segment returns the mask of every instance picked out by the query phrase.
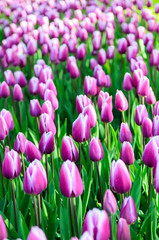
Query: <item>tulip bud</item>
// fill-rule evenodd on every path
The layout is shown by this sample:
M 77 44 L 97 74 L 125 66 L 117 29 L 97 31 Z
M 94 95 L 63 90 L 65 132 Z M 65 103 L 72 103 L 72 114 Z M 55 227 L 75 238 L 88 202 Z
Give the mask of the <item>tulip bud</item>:
M 155 4 L 155 13 L 159 13 L 159 4 L 157 4 L 159 3 Z
M 144 138 L 148 138 L 152 137 L 152 123 L 151 119 L 147 118 L 145 118 L 143 119 L 142 128 L 142 133 Z
M 26 86 L 27 85 L 27 81 L 25 77 L 23 72 L 21 71 L 16 71 L 15 73 L 14 71 L 15 80 L 16 78 L 16 83 L 18 83 L 22 88 Z
M 41 193 L 46 189 L 47 185 L 47 178 L 45 170 L 43 166 L 39 160 L 35 159 L 34 161 L 30 163 L 28 168 L 27 169 L 25 173 L 24 178 L 23 186 L 25 193 L 29 194 L 33 195 L 31 194 L 37 195 Z
M 85 57 L 87 53 L 86 48 L 86 46 L 83 42 L 82 44 L 78 46 L 76 54 L 76 58 L 79 60 L 83 60 Z
M 151 87 L 149 87 L 148 94 L 145 99 L 146 103 L 149 104 L 155 104 L 156 102 L 156 98 L 154 93 Z
M 46 83 L 48 79 L 53 79 L 54 78 L 52 70 L 53 69 L 49 66 L 44 67 L 42 70 L 41 68 L 39 79 L 40 84 L 41 82 Z
M 137 89 L 137 94 L 144 97 L 148 95 L 150 85 L 149 87 L 149 79 L 148 78 L 144 76 L 145 77 L 141 78 L 138 84 Z
M 117 92 L 115 98 L 115 108 L 119 111 L 126 111 L 128 108 L 128 103 L 126 98 L 122 91 L 117 90 Z
M 99 117 L 101 117 L 101 121 L 107 123 L 112 122 L 113 120 L 112 105 L 112 96 L 110 97 L 109 98 L 110 101 L 107 100 L 105 101 L 103 100 L 101 112 L 101 116 Z M 110 102 L 110 105 L 109 103 Z
M 77 119 L 73 122 L 72 131 L 72 135 L 73 139 L 77 142 L 83 142 L 88 140 L 90 136 L 90 124 L 89 120 L 88 115 L 85 115 L 85 116 L 81 113 L 80 113 Z
M 143 39 L 143 38 L 145 34 L 145 27 L 141 26 L 138 26 L 136 34 L 137 35 L 137 39 Z
M 127 59 L 129 62 L 132 58 L 136 59 L 137 53 L 138 52 L 136 47 L 134 46 L 129 46 L 127 49 Z
M 9 87 L 10 86 L 14 86 L 16 83 L 16 81 L 13 74 L 11 70 L 7 69 L 9 70 L 4 71 L 4 74 L 5 80 Z
M 145 165 L 149 167 L 154 167 L 155 165 L 155 163 L 157 159 L 158 153 L 158 149 L 159 137 L 157 136 L 153 137 L 151 139 L 146 145 L 144 149 L 142 159 Z
M 159 185 L 158 176 L 159 164 L 158 157 L 157 155 L 156 159 L 153 170 L 154 180 L 154 186 L 157 193 L 159 193 Z
M 82 113 L 84 107 L 89 106 L 87 105 L 92 104 L 91 98 L 90 100 L 86 95 L 78 95 L 76 98 L 76 107 L 78 114 Z
M 47 132 L 51 131 L 55 136 L 56 132 L 56 128 L 54 123 L 49 114 L 45 113 L 43 113 L 42 115 L 41 113 L 40 120 L 39 128 L 40 134 L 44 134 L 42 133 Z
M 139 105 L 136 107 L 135 116 L 135 121 L 137 125 L 141 126 L 145 117 L 149 117 L 148 116 L 147 110 L 145 105 Z
M 99 50 L 101 46 L 101 36 L 99 37 L 93 37 L 93 49 L 95 50 Z
M 122 218 L 126 219 L 127 223 L 130 225 L 136 222 L 137 218 L 137 212 L 134 200 L 133 199 L 130 195 L 127 199 L 127 197 L 125 197 L 123 202 L 122 205 L 120 214 L 120 218 Z
M 49 114 L 52 120 L 54 120 L 55 116 L 55 115 L 51 102 L 48 100 L 44 102 L 41 109 L 41 114 L 44 113 L 45 113 Z
M 86 76 L 84 80 L 84 93 L 87 95 L 95 96 L 97 93 L 97 86 L 96 79 L 94 77 Z
M 114 195 L 110 189 L 107 189 L 104 196 L 103 203 L 103 207 L 105 211 L 109 214 L 113 214 L 112 215 L 116 213 L 117 209 L 117 204 L 116 199 Z
M 157 66 L 159 63 L 159 50 L 155 49 L 154 49 L 151 54 L 150 59 L 150 65 L 153 66 Z
M 72 139 L 73 138 L 68 137 L 70 136 L 66 136 L 64 137 L 63 137 L 62 141 L 61 152 L 61 156 L 63 161 L 69 160 L 73 162 L 77 161 L 79 155 L 78 152 L 77 148 L 75 144 Z
M 26 140 L 25 145 L 25 149 L 26 157 L 28 162 L 32 162 L 36 159 L 39 160 L 41 160 L 42 156 L 41 153 L 35 145 L 30 141 Z
M 30 113 L 32 117 L 36 117 L 40 116 L 41 112 L 41 107 L 39 102 L 38 99 L 34 99 L 30 100 Z
M 4 109 L 1 110 L 1 115 L 4 119 L 6 123 L 9 130 L 10 131 L 12 131 L 14 128 L 14 124 L 13 119 L 11 114 L 8 110 Z
M 36 41 L 33 37 L 31 38 L 30 39 L 27 44 L 27 51 L 28 55 L 33 56 L 37 51 L 37 39 Z
M 35 95 L 39 93 L 39 79 L 35 77 L 32 77 L 29 82 L 29 93 L 33 95 Z
M 98 107 L 101 112 L 102 106 L 102 105 L 105 101 L 106 102 L 110 105 L 111 105 L 111 110 L 112 108 L 112 96 L 109 96 L 109 93 L 107 92 L 100 91 L 98 95 Z
M 54 136 L 52 132 L 44 132 L 40 140 L 39 145 L 39 149 L 41 152 L 41 153 L 45 154 L 49 154 L 53 152 L 55 148 L 54 143 Z
M 97 61 L 93 58 L 91 58 L 90 63 L 91 69 L 94 70 L 94 69 L 97 65 Z
M 125 73 L 123 83 L 123 89 L 126 91 L 131 91 L 133 87 L 132 82 L 132 78 L 130 73 Z
M 102 145 L 99 139 L 94 137 L 93 137 L 89 145 L 89 156 L 90 160 L 96 162 L 102 160 L 104 156 L 104 153 Z
M 45 93 L 44 94 L 44 101 L 50 100 L 49 101 L 51 102 L 53 109 L 53 110 L 57 110 L 59 106 L 58 101 L 56 96 L 52 90 L 46 89 Z
M 122 160 L 118 159 L 116 163 L 113 159 L 113 161 L 111 165 L 110 178 L 110 184 L 112 189 L 119 194 L 122 194 L 130 191 L 132 184 L 131 180 L 130 175 L 127 168 L 125 164 Z
M 159 135 L 159 116 L 158 115 L 153 118 L 152 129 L 152 135 L 155 136 Z
M 59 49 L 59 60 L 62 61 L 62 62 L 67 60 L 68 56 L 68 48 L 66 44 L 62 44 Z
M 54 93 L 56 97 L 57 95 L 57 90 L 55 85 L 52 79 L 48 79 L 46 83 L 46 89 L 52 90 Z
M 109 46 L 107 50 L 107 59 L 113 59 L 115 54 L 115 47 L 113 46 Z
M 107 59 L 106 58 L 106 53 L 104 49 L 100 49 L 98 55 L 98 64 L 103 65 L 105 64 Z
M 154 50 L 154 45 L 153 41 L 148 41 L 146 49 L 148 51 L 146 52 L 150 54 L 151 52 L 152 54 L 153 48 Z
M 8 238 L 7 229 L 5 225 L 5 223 L 2 216 L 0 214 L 0 230 L 1 228 L 0 235 L 0 240 L 7 239 Z
M 7 135 L 8 135 L 9 131 L 8 127 L 5 120 L 3 116 L 0 115 L 0 140 L 4 140 Z
M 69 66 L 70 70 L 69 69 L 70 76 L 73 80 L 74 79 L 78 78 L 80 76 L 80 72 L 76 62 L 72 61 L 70 64 L 70 68 Z
M 144 77 L 143 72 L 141 69 L 138 69 L 134 71 L 133 74 L 133 86 L 137 88 L 138 85 L 140 81 L 140 79 Z
M 8 179 L 13 179 L 19 176 L 21 172 L 21 165 L 20 158 L 17 152 L 13 150 L 10 151 L 6 153 L 3 161 L 2 170 L 3 176 Z
M 10 91 L 8 86 L 6 82 L 2 82 L 2 84 L 0 86 L 0 97 L 4 98 L 8 98 L 10 95 Z
M 117 240 L 131 240 L 130 230 L 128 225 L 125 219 L 121 218 L 120 217 L 117 227 L 117 235 L 116 233 Z
M 80 196 L 83 192 L 83 188 L 84 188 L 82 180 L 79 172 L 77 167 L 74 162 L 67 160 L 62 165 L 60 172 L 60 189 L 62 194 L 66 197 L 76 197 Z
M 88 115 L 89 122 L 90 124 L 90 128 L 96 127 L 95 126 L 97 122 L 97 115 L 95 110 L 92 104 L 87 105 L 89 106 L 84 107 L 82 113 L 84 116 L 87 115 Z
M 124 54 L 126 52 L 127 48 L 127 40 L 124 38 L 120 38 L 122 39 L 118 39 L 118 41 L 117 45 L 118 51 L 120 54 Z
M 15 101 L 22 101 L 23 99 L 23 93 L 21 88 L 17 83 L 14 87 L 13 92 L 13 97 Z
M 120 142 L 123 143 L 125 141 L 127 141 L 131 143 L 133 139 L 132 134 L 129 127 L 127 123 L 121 123 L 120 130 Z
M 14 145 L 14 150 L 19 153 L 22 153 L 22 155 L 25 151 L 25 146 L 26 138 L 24 134 L 20 132 L 19 132 L 16 137 Z
M 100 210 L 96 208 L 93 209 L 88 211 L 85 217 L 83 225 L 83 229 L 82 231 L 83 233 L 87 231 L 88 231 L 90 235 L 91 235 L 93 239 L 96 239 L 98 235 L 98 239 L 99 239 L 103 240 L 101 239 L 108 240 L 110 236 L 110 234 L 109 221 L 107 213 L 103 210 Z M 96 221 L 93 220 L 96 219 Z
M 130 143 L 131 142 L 125 142 L 127 141 L 123 142 L 120 155 L 120 159 L 127 165 L 131 165 L 133 164 L 135 159 L 134 158 L 134 154 L 133 149 Z

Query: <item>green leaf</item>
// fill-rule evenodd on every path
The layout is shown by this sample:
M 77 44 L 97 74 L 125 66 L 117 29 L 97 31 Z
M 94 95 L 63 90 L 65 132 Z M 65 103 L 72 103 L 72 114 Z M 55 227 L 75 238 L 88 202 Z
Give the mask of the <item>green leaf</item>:
M 59 239 L 64 240 L 69 240 L 70 238 L 69 230 L 68 219 L 67 221 L 68 217 L 68 207 L 66 208 L 65 206 L 61 205 L 60 208 L 60 230 L 61 238 Z

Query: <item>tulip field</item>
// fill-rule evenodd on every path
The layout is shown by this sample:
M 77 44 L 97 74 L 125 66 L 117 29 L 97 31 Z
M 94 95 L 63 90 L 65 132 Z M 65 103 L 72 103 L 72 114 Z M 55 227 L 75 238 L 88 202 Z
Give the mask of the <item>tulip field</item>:
M 159 2 L 154 0 L 0 0 L 0 240 L 6 239 L 39 240 L 131 240 L 159 240 L 159 62 Z

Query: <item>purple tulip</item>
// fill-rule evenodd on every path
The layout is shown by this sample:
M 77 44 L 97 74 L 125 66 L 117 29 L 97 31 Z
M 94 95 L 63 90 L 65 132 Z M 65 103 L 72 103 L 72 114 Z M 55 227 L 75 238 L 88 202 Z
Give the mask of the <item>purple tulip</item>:
M 131 142 L 125 142 L 127 141 L 123 142 L 120 155 L 120 159 L 127 165 L 131 165 L 133 164 L 135 159 L 134 158 L 134 154 L 133 149 L 130 143 Z
M 13 179 L 19 176 L 21 172 L 21 165 L 20 158 L 17 152 L 13 150 L 10 151 L 5 154 L 5 155 L 2 167 L 2 172 L 4 177 L 8 179 Z
M 73 162 L 77 161 L 79 155 L 78 152 L 77 148 L 75 144 L 72 139 L 73 138 L 68 137 L 70 136 L 66 136 L 64 137 L 63 137 L 62 141 L 61 152 L 61 156 L 63 161 L 69 160 Z
M 135 59 L 136 59 L 137 53 L 138 52 L 136 47 L 134 46 L 129 46 L 127 49 L 127 59 L 129 62 L 132 58 Z
M 107 59 L 113 59 L 115 54 L 115 47 L 113 46 L 109 46 L 107 50 Z
M 126 220 L 122 218 L 120 218 L 117 226 L 117 232 L 116 234 L 117 240 L 131 240 L 130 230 Z
M 141 69 L 138 69 L 134 71 L 133 74 L 133 85 L 136 89 L 140 81 L 140 79 L 144 77 L 143 72 Z
M 97 122 L 97 115 L 95 110 L 92 104 L 87 105 L 89 106 L 84 107 L 82 113 L 84 116 L 87 115 L 88 115 L 89 122 L 90 124 L 90 128 L 96 127 L 95 126 Z
M 145 99 L 146 103 L 149 104 L 155 104 L 156 102 L 156 98 L 154 93 L 151 87 L 149 87 L 148 94 Z
M 52 90 L 48 89 L 47 88 L 44 94 L 44 101 L 45 101 L 49 100 L 51 103 L 54 110 L 57 110 L 59 106 L 59 104 L 57 98 L 55 94 Z
M 121 123 L 120 130 L 120 135 L 119 133 L 120 137 L 120 142 L 123 143 L 125 141 L 127 141 L 131 143 L 133 139 L 132 134 L 129 127 L 127 123 Z
M 52 132 L 44 132 L 40 140 L 39 145 L 39 149 L 41 152 L 41 153 L 45 154 L 49 154 L 53 152 L 55 148 L 54 143 L 54 136 Z
M 14 128 L 14 122 L 11 114 L 10 111 L 6 110 L 7 109 L 2 109 L 0 114 L 4 119 L 6 123 L 9 130 L 10 131 L 12 131 Z
M 136 34 L 137 39 L 143 39 L 143 38 L 145 34 L 145 27 L 141 26 L 138 26 Z
M 146 145 L 143 152 L 142 159 L 145 165 L 149 167 L 154 167 L 156 162 L 157 162 L 158 151 L 159 145 L 159 137 L 157 136 L 153 137 L 151 139 Z
M 110 108 L 112 109 L 112 96 L 109 96 L 109 93 L 107 92 L 100 91 L 98 95 L 98 107 L 101 112 L 102 106 L 102 104 L 105 102 L 107 102 L 110 106 L 111 104 Z
M 14 86 L 16 84 L 16 80 L 15 79 L 12 71 L 8 69 L 9 70 L 4 71 L 4 74 L 5 80 L 9 87 L 10 86 Z
M 118 41 L 117 45 L 118 51 L 120 54 L 124 54 L 126 52 L 127 48 L 127 40 L 124 38 L 120 38 L 122 39 L 118 39 Z
M 152 135 L 155 136 L 159 135 L 159 116 L 158 115 L 153 118 L 152 129 Z
M 89 106 L 87 105 L 92 104 L 92 102 L 90 98 L 89 98 L 85 95 L 78 95 L 76 98 L 76 107 L 78 114 L 82 113 L 84 107 Z
M 39 227 L 35 226 L 33 227 L 32 227 L 29 233 L 27 240 L 47 240 L 47 239 L 44 232 Z
M 144 138 L 148 138 L 152 137 L 152 123 L 151 119 L 147 118 L 144 118 L 142 125 L 142 133 Z
M 5 223 L 2 216 L 0 214 L 0 230 L 1 228 L 0 235 L 0 240 L 3 240 L 8 238 L 7 229 L 5 225 Z
M 104 49 L 100 49 L 98 55 L 98 64 L 103 65 L 106 63 L 107 58 L 106 57 L 106 53 Z
M 46 83 L 48 79 L 53 79 L 54 78 L 53 74 L 52 69 L 50 66 L 45 66 L 45 67 L 41 69 L 39 77 L 39 81 L 40 83 L 43 82 L 41 83 Z
M 127 223 L 130 225 L 136 222 L 137 218 L 137 212 L 134 200 L 133 199 L 130 195 L 127 199 L 127 197 L 125 197 L 123 202 L 122 205 L 120 214 L 120 218 L 122 218 L 126 219 Z
M 83 225 L 83 229 L 82 231 L 83 233 L 87 231 L 88 231 L 90 235 L 91 235 L 93 239 L 100 240 L 105 239 L 103 240 L 108 240 L 110 236 L 109 220 L 108 217 L 107 213 L 103 210 L 100 210 L 96 208 L 93 209 L 88 211 L 85 217 Z M 95 221 L 93 220 L 96 219 Z
M 91 58 L 90 63 L 91 68 L 93 71 L 98 64 L 96 60 L 97 59 Z
M 159 63 L 159 50 L 155 49 L 154 49 L 151 54 L 150 59 L 150 65 L 153 66 L 157 66 Z
M 23 99 L 23 93 L 21 88 L 17 83 L 14 87 L 13 92 L 13 97 L 15 101 L 22 101 Z
M 34 100 L 30 100 L 30 113 L 32 117 L 39 117 L 41 113 L 41 107 L 39 102 L 38 99 L 32 99 Z
M 86 95 L 95 96 L 97 93 L 97 83 L 95 78 L 94 77 L 86 76 L 84 80 L 84 92 Z
M 57 95 L 57 90 L 55 85 L 52 79 L 48 79 L 46 83 L 46 91 L 48 89 L 53 91 L 56 97 Z
M 122 160 L 120 160 L 120 159 L 115 162 L 114 159 L 111 165 L 110 178 L 110 184 L 112 189 L 119 194 L 122 194 L 130 191 L 132 184 L 131 180 L 130 175 L 127 168 L 125 164 Z
M 88 231 L 86 231 L 81 235 L 80 240 L 93 240 L 93 238 Z M 75 236 L 75 239 L 70 239 L 73 240 L 78 240 Z
M 39 93 L 39 79 L 36 77 L 32 77 L 29 82 L 29 93 L 33 95 L 35 95 Z
M 108 123 L 113 121 L 112 105 L 112 96 L 111 96 L 105 101 L 103 100 L 101 111 L 101 115 L 100 117 L 102 122 Z
M 15 80 L 16 78 L 16 83 L 20 85 L 22 88 L 26 86 L 27 85 L 27 81 L 25 77 L 23 72 L 21 71 L 16 71 L 15 73 L 14 71 Z
M 136 107 L 135 116 L 135 121 L 137 125 L 141 126 L 145 117 L 149 117 L 148 116 L 147 110 L 145 105 L 139 105 Z
M 51 102 L 48 100 L 44 102 L 41 109 L 41 115 L 43 113 L 47 113 L 51 118 L 53 121 L 55 117 L 55 115 Z
M 19 153 L 22 153 L 22 155 L 25 151 L 25 145 L 26 139 L 25 135 L 21 132 L 19 132 L 16 137 L 14 144 L 14 150 Z
M 154 116 L 159 115 L 159 102 L 158 100 L 155 104 L 153 114 Z
M 114 195 L 110 189 L 107 189 L 104 196 L 103 203 L 103 207 L 105 211 L 109 214 L 113 214 L 112 215 L 116 213 L 117 209 L 117 204 L 116 199 Z
M 66 197 L 76 197 L 80 196 L 83 192 L 83 188 L 84 188 L 82 180 L 79 172 L 77 167 L 74 162 L 67 160 L 62 165 L 60 172 L 60 189 L 62 194 Z
M 131 74 L 127 72 L 126 74 L 125 72 L 123 83 L 123 89 L 126 91 L 131 91 L 133 87 L 132 83 L 132 79 Z
M 148 78 L 144 76 L 145 77 L 141 78 L 138 84 L 137 89 L 137 94 L 144 97 L 148 95 L 150 84 L 149 83 L 149 79 Z
M 44 134 L 42 133 L 47 132 L 51 131 L 55 136 L 56 132 L 56 128 L 54 123 L 52 119 L 49 114 L 45 113 L 43 113 L 42 115 L 41 113 L 40 120 L 39 128 L 40 134 Z
M 30 163 L 28 168 L 27 169 L 25 173 L 24 178 L 23 186 L 25 193 L 29 194 L 33 195 L 31 194 L 37 195 L 41 193 L 46 189 L 47 185 L 47 178 L 45 170 L 43 166 L 39 160 L 35 159 L 32 163 Z
M 9 133 L 9 129 L 5 120 L 3 116 L 0 115 L 0 140 L 4 140 L 8 134 Z
M 90 160 L 96 162 L 102 160 L 104 156 L 104 153 L 102 145 L 99 139 L 94 137 L 93 137 L 89 145 L 89 156 Z
M 41 160 L 42 156 L 41 153 L 37 147 L 30 141 L 26 140 L 25 145 L 25 150 L 27 161 L 32 162 L 36 159 Z
M 128 103 L 126 98 L 122 91 L 117 90 L 117 92 L 115 98 L 115 108 L 119 111 L 126 111 L 128 108 Z
M 86 45 L 83 43 L 80 45 L 79 46 L 77 49 L 76 55 L 77 59 L 82 60 L 84 59 L 87 53 L 86 49 Z
M 68 48 L 66 44 L 62 44 L 59 49 L 59 60 L 62 61 L 62 62 L 67 60 L 68 56 Z
M 70 72 L 70 77 L 73 79 L 75 79 L 79 77 L 80 76 L 80 72 L 76 62 L 72 61 L 70 64 L 69 69 L 70 67 L 69 74 Z
M 8 98 L 10 96 L 10 92 L 8 84 L 7 84 L 5 81 L 1 83 L 0 88 L 0 97 L 3 98 Z
M 159 188 L 158 173 L 159 165 L 158 156 L 157 159 L 154 165 L 153 173 L 154 177 L 154 186 L 157 193 L 159 193 Z

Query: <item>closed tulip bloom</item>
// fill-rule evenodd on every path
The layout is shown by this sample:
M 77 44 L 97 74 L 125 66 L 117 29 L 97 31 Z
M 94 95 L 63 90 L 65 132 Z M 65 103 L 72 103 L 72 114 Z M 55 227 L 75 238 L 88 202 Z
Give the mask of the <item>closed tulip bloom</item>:
M 157 66 L 159 63 L 159 50 L 155 49 L 154 49 L 151 54 L 150 59 L 150 65 L 153 66 Z
M 132 58 L 136 59 L 137 53 L 138 52 L 136 47 L 134 46 L 129 46 L 127 49 L 127 59 L 129 62 Z
M 104 209 L 107 213 L 112 215 L 116 213 L 117 209 L 117 204 L 116 199 L 114 195 L 110 189 L 107 189 L 104 196 L 103 203 L 103 207 Z
M 28 236 L 27 240 L 47 240 L 47 239 L 44 232 L 43 233 L 43 229 L 42 231 L 39 227 L 35 226 L 33 226 L 30 231 Z
M 90 235 L 91 235 L 93 239 L 100 240 L 108 240 L 110 236 L 109 220 L 108 217 L 107 213 L 103 210 L 100 210 L 96 208 L 93 209 L 88 211 L 85 217 L 83 225 L 83 229 L 82 231 L 83 233 L 87 231 L 88 231 Z
M 138 84 L 137 89 L 137 94 L 144 97 L 148 95 L 150 84 L 149 83 L 149 79 L 148 78 L 144 76 L 145 77 L 141 78 Z
M 99 37 L 93 37 L 93 49 L 95 50 L 99 50 L 101 47 L 101 36 Z
M 153 41 L 149 41 L 147 44 L 146 49 L 148 54 L 149 52 L 149 54 L 152 53 L 153 49 L 154 49 L 154 45 Z
M 104 101 L 102 104 L 101 115 L 100 117 L 102 122 L 109 123 L 113 121 L 113 117 L 112 106 L 112 99 L 111 102 L 110 100 L 111 104 L 109 104 L 109 101 Z M 108 98 L 111 99 L 113 98 Z
M 53 69 L 49 66 L 44 67 L 42 70 L 41 68 L 39 79 L 40 84 L 42 81 L 42 83 L 46 83 L 48 79 L 53 79 L 54 78 L 52 70 Z
M 137 212 L 134 200 L 133 199 L 130 195 L 127 199 L 127 197 L 125 197 L 123 202 L 122 205 L 120 214 L 120 218 L 122 218 L 126 219 L 127 223 L 130 225 L 136 222 L 137 218 Z
M 126 91 L 131 91 L 133 87 L 132 83 L 132 79 L 131 74 L 127 72 L 126 74 L 125 72 L 123 83 L 123 89 Z
M 47 132 L 51 131 L 55 136 L 56 132 L 56 128 L 54 123 L 52 119 L 49 114 L 45 113 L 43 113 L 42 115 L 41 113 L 40 120 L 39 128 L 40 134 L 44 134 L 42 133 Z
M 17 152 L 13 150 L 10 151 L 6 153 L 3 161 L 2 170 L 3 176 L 8 179 L 13 179 L 19 176 L 21 172 L 21 163 L 20 158 Z
M 159 116 L 158 115 L 153 118 L 152 129 L 152 135 L 155 136 L 159 135 Z
M 76 98 L 76 107 L 78 114 L 81 113 L 82 113 L 84 107 L 89 106 L 87 105 L 92 104 L 92 102 L 90 98 L 89 98 L 85 95 L 78 95 Z
M 19 153 L 22 153 L 22 155 L 25 151 L 25 145 L 26 139 L 25 135 L 21 132 L 19 132 L 16 137 L 14 144 L 14 150 Z
M 14 86 L 16 84 L 16 80 L 15 79 L 12 71 L 8 69 L 9 70 L 4 71 L 4 74 L 5 80 L 9 87 L 10 86 Z
M 28 162 L 32 162 L 36 159 L 41 160 L 42 157 L 41 153 L 37 147 L 30 141 L 26 140 L 25 145 L 25 149 L 26 157 Z
M 14 123 L 13 118 L 10 112 L 11 111 L 5 110 L 7 109 L 2 109 L 0 114 L 4 119 L 6 123 L 9 130 L 10 131 L 12 131 L 14 128 Z
M 5 223 L 2 216 L 0 214 L 0 230 L 1 228 L 0 235 L 0 240 L 3 240 L 8 238 L 7 229 L 5 225 Z
M 33 37 L 28 41 L 27 46 L 27 51 L 28 55 L 33 56 L 37 51 L 37 39 L 36 41 Z
M 130 191 L 132 184 L 131 180 L 130 175 L 127 168 L 125 164 L 122 160 L 120 160 L 120 159 L 115 162 L 114 159 L 111 165 L 110 178 L 110 184 L 112 189 L 119 194 L 123 194 Z
M 144 37 L 145 33 L 145 27 L 141 26 L 140 26 L 137 28 L 136 37 L 137 35 L 137 39 L 142 39 Z
M 81 113 L 80 113 L 77 119 L 73 122 L 72 131 L 72 135 L 73 139 L 77 142 L 83 142 L 88 140 L 90 136 L 90 124 L 88 115 L 85 115 L 85 116 Z
M 84 187 L 83 184 L 79 171 L 77 167 L 74 162 L 67 160 L 62 165 L 60 172 L 60 188 L 61 192 L 64 196 L 69 198 L 72 197 L 76 197 L 80 196 L 83 192 Z
M 32 163 L 30 163 L 28 168 L 27 169 L 25 173 L 24 178 L 23 186 L 25 193 L 32 195 L 32 194 L 37 195 L 41 193 L 46 189 L 47 185 L 47 178 L 45 170 L 43 166 L 39 160 L 35 159 Z
M 35 95 L 39 93 L 39 79 L 36 77 L 32 77 L 29 82 L 29 93 L 33 95 Z
M 152 32 L 156 31 L 156 20 L 155 19 L 151 19 L 149 20 L 148 21 L 148 31 Z
M 96 72 L 97 86 L 102 87 L 107 87 L 107 77 L 103 69 L 102 68 L 100 69 Z
M 124 54 L 126 52 L 127 48 L 127 40 L 124 38 L 120 38 L 122 39 L 118 39 L 118 41 L 117 45 L 118 51 L 120 54 Z
M 156 98 L 154 93 L 151 87 L 149 87 L 148 95 L 147 95 L 145 99 L 146 103 L 152 105 L 150 104 L 155 104 L 156 102 Z
M 17 83 L 14 87 L 13 92 L 13 97 L 15 101 L 22 101 L 23 99 L 23 93 L 21 88 Z
M 89 145 L 89 157 L 91 161 L 96 162 L 102 160 L 104 156 L 104 153 L 102 145 L 100 141 L 97 137 L 95 137 L 97 138 L 93 137 Z
M 77 161 L 77 160 L 79 156 L 79 154 L 76 146 L 73 140 L 68 136 L 64 136 L 62 140 L 61 152 L 61 156 L 63 161 L 69 160 L 73 162 Z
M 27 85 L 27 81 L 25 77 L 23 72 L 21 71 L 16 71 L 15 73 L 14 71 L 15 80 L 16 78 L 16 83 L 20 85 L 22 88 L 26 86 Z
M 62 44 L 59 49 L 59 60 L 62 61 L 66 61 L 68 57 L 68 48 L 66 44 Z
M 107 59 L 113 59 L 115 54 L 115 46 L 109 46 L 107 50 Z
M 52 90 L 54 93 L 56 97 L 57 95 L 57 90 L 55 85 L 52 79 L 48 79 L 46 83 L 46 89 Z
M 3 98 L 8 98 L 10 96 L 10 92 L 8 84 L 4 81 L 4 83 L 3 81 L 1 85 L 0 86 L 0 97 Z
M 144 77 L 143 72 L 141 69 L 138 69 L 134 71 L 133 74 L 133 86 L 137 88 L 138 85 L 140 81 L 140 79 Z
M 104 49 L 100 49 L 98 55 L 98 64 L 103 65 L 106 63 L 107 58 L 106 57 L 106 53 Z
M 132 134 L 129 127 L 127 123 L 121 123 L 120 130 L 120 142 L 123 143 L 125 141 L 127 141 L 131 143 L 133 139 Z
M 55 94 L 52 90 L 48 89 L 47 88 L 44 94 L 44 101 L 45 101 L 49 100 L 51 103 L 52 104 L 53 110 L 57 110 L 59 106 L 58 100 Z
M 0 140 L 4 140 L 7 135 L 8 135 L 9 131 L 9 129 L 3 116 L 0 115 Z
M 44 113 L 45 113 L 49 114 L 52 120 L 54 120 L 55 116 L 55 115 L 51 102 L 48 100 L 44 102 L 41 109 L 41 114 Z
M 49 154 L 53 152 L 55 148 L 54 143 L 54 136 L 52 132 L 44 132 L 42 135 L 42 136 L 39 143 L 39 149 L 41 152 L 41 153 L 45 154 Z
M 70 76 L 73 80 L 74 79 L 78 78 L 80 76 L 80 72 L 76 62 L 72 61 L 70 64 L 70 68 L 69 66 L 70 70 L 69 69 Z
M 155 162 L 157 161 L 158 152 L 159 144 L 159 136 L 154 136 L 156 137 L 152 137 L 151 139 L 146 145 L 143 152 L 142 159 L 145 165 L 149 167 L 153 167 L 155 166 Z
M 96 60 L 97 59 L 91 58 L 90 63 L 91 69 L 94 70 L 94 69 L 97 65 L 98 64 Z
M 122 91 L 117 90 L 117 92 L 115 98 L 115 108 L 119 111 L 126 111 L 128 108 L 128 103 L 126 98 Z
M 158 100 L 155 104 L 153 114 L 154 116 L 159 115 L 159 102 Z
M 153 170 L 154 182 L 154 186 L 157 193 L 159 193 L 159 182 L 158 177 L 159 179 L 158 175 L 159 167 L 159 162 L 158 157 L 157 155 L 156 159 Z
M 148 138 L 152 137 L 152 123 L 151 119 L 147 118 L 144 118 L 142 125 L 142 133 L 144 138 Z
M 32 117 L 36 117 L 40 116 L 41 112 L 41 107 L 38 99 L 32 99 L 34 100 L 30 100 L 30 113 Z
M 87 115 L 88 115 L 89 122 L 90 124 L 90 128 L 96 127 L 95 126 L 97 122 L 97 115 L 95 110 L 92 104 L 87 105 L 89 106 L 84 107 L 82 113 L 84 116 Z
M 84 92 L 86 95 L 95 96 L 97 93 L 97 86 L 96 79 L 94 77 L 86 76 L 84 80 Z
M 130 230 L 126 220 L 122 218 L 120 218 L 117 226 L 117 232 L 116 234 L 117 240 L 131 240 Z
M 111 109 L 112 107 L 112 96 L 109 96 L 109 93 L 107 92 L 100 91 L 98 95 L 98 107 L 101 112 L 102 106 L 102 105 L 105 101 L 106 102 L 110 105 L 111 105 Z
M 86 49 L 86 45 L 83 43 L 80 45 L 79 46 L 77 49 L 76 56 L 78 60 L 83 60 L 85 57 L 87 53 Z
M 135 121 L 137 125 L 141 126 L 145 117 L 149 117 L 148 116 L 147 110 L 145 105 L 139 105 L 136 107 L 135 116 Z
M 134 156 L 134 152 L 132 147 L 130 143 L 131 142 L 128 142 L 124 141 L 122 145 L 120 156 L 120 159 L 127 165 L 131 165 L 133 164 L 135 159 Z

